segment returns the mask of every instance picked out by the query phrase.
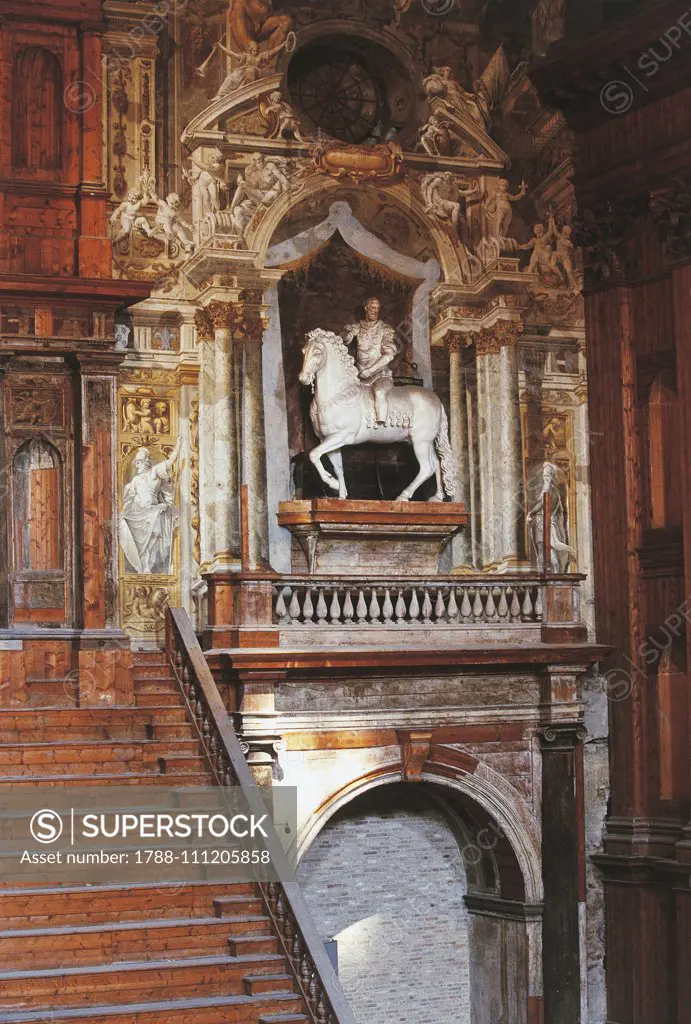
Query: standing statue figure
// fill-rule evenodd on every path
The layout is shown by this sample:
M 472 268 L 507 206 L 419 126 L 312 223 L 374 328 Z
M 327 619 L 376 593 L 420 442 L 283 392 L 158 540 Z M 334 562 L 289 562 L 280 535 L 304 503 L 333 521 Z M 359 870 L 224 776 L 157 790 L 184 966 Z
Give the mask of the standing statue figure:
M 534 550 L 538 568 L 541 572 L 545 571 L 544 562 L 544 517 L 545 495 L 550 494 L 550 533 L 551 571 L 557 573 L 565 573 L 571 560 L 576 558 L 576 552 L 568 543 L 566 520 L 566 512 L 560 491 L 557 486 L 558 468 L 552 463 L 546 462 L 543 467 L 543 487 L 540 499 L 527 516 L 527 521 L 530 527 L 532 545 Z
M 119 538 L 126 561 L 131 570 L 140 573 L 171 573 L 172 563 L 175 485 L 171 474 L 179 459 L 181 444 L 179 437 L 169 458 L 154 464 L 149 450 L 145 447 L 139 448 L 134 457 L 135 476 L 124 486 L 122 507 L 119 524 Z
M 217 149 L 211 152 L 211 159 L 209 163 L 200 160 L 193 156 L 189 157 L 193 168 L 189 171 L 183 170 L 183 175 L 190 184 L 192 191 L 192 219 L 195 226 L 211 214 L 220 212 L 223 206 L 223 202 L 229 188 L 225 180 L 223 153 Z
M 376 297 L 370 297 L 364 307 L 365 318 L 358 322 L 346 325 L 344 332 L 345 341 L 349 346 L 357 337 L 357 346 L 355 360 L 360 380 L 373 389 L 376 421 L 380 425 L 385 425 L 388 417 L 388 393 L 393 386 L 393 375 L 390 365 L 398 353 L 394 328 L 390 326 L 380 319 L 380 300 Z
M 572 239 L 573 230 L 570 224 L 564 225 L 560 231 L 553 216 L 550 213 L 549 222 L 550 229 L 555 240 L 555 246 L 551 261 L 551 268 L 555 273 L 560 274 L 571 291 L 578 291 L 579 287 L 578 280 L 578 269 L 577 264 L 578 254 L 576 246 Z
M 510 185 L 508 180 L 500 177 L 496 194 L 485 202 L 484 208 L 490 227 L 492 237 L 502 241 L 508 238 L 513 218 L 513 205 L 525 197 L 528 191 L 528 186 L 524 181 L 515 195 L 510 194 Z

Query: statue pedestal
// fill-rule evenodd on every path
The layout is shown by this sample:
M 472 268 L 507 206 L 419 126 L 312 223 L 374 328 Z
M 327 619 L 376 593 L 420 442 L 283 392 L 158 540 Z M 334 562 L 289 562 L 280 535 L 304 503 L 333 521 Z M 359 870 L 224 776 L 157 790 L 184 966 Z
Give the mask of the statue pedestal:
M 439 555 L 447 543 L 469 520 L 464 503 L 452 503 L 342 500 L 337 499 L 314 499 L 280 502 L 277 522 L 293 534 L 292 568 L 294 572 L 324 575 L 343 575 L 367 577 L 390 574 L 400 576 L 435 575 L 439 569 Z

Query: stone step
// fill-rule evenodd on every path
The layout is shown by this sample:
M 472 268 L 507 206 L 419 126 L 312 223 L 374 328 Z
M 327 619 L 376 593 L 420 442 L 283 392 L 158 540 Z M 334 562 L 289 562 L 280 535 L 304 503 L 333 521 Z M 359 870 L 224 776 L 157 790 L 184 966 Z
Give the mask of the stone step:
M 181 691 L 177 688 L 163 693 L 157 692 L 143 692 L 135 691 L 135 706 L 140 708 L 147 707 L 185 707 L 185 700 Z
M 293 975 L 283 972 L 282 973 L 266 974 L 254 973 L 251 975 L 245 975 L 243 979 L 244 991 L 249 995 L 260 995 L 270 992 L 293 992 Z
M 258 1019 L 257 1024 L 290 1024 L 308 1021 L 307 1015 L 299 1013 L 295 1014 L 290 1013 L 286 1014 L 278 1014 L 271 1013 L 267 1014 L 261 1014 Z
M 41 741 L 16 744 L 0 744 L 0 766 L 19 764 L 40 766 L 50 764 L 117 761 L 122 762 L 141 756 L 153 761 L 161 757 L 198 753 L 199 743 L 190 738 L 167 741 L 140 739 L 86 741 L 69 738 L 57 743 Z
M 162 773 L 132 771 L 109 775 L 84 775 L 71 773 L 62 775 L 34 775 L 30 776 L 4 775 L 1 778 L 2 785 L 94 785 L 137 785 L 142 784 L 175 786 L 179 785 L 190 786 L 214 786 L 216 782 L 214 776 L 207 771 L 177 773 L 171 772 Z
M 252 883 L 238 882 L 228 883 L 203 881 L 184 883 L 177 882 L 150 884 L 136 883 L 81 887 L 75 886 L 44 887 L 0 890 L 0 918 L 5 929 L 75 926 L 122 921 L 146 920 L 152 918 L 181 917 L 185 911 L 194 917 L 206 917 L 219 899 L 228 900 L 235 916 L 245 913 L 253 917 L 262 913 L 263 903 Z
M 180 692 L 180 688 L 176 680 L 165 678 L 148 678 L 135 680 L 135 691 L 136 695 L 153 693 L 170 694 L 176 694 Z
M 292 976 L 285 972 L 285 961 L 282 956 L 266 954 L 258 957 L 235 958 L 222 954 L 213 956 L 96 965 L 69 969 L 36 970 L 0 973 L 0 1009 L 17 1011 L 39 1006 L 64 1007 L 86 1006 L 106 1002 L 116 994 L 119 1002 L 133 1003 L 155 1001 L 164 996 L 168 999 L 189 997 L 229 995 L 261 995 L 265 993 L 292 992 Z
M 18 711 L 4 711 L 0 717 L 0 744 L 22 743 L 27 740 L 31 742 L 67 742 L 75 740 L 91 740 L 164 739 L 189 738 L 192 732 L 184 707 L 131 707 L 131 708 L 75 709 L 34 709 Z
M 263 1019 L 262 1014 L 289 1014 L 301 1008 L 300 996 L 288 993 L 268 993 L 261 996 L 223 996 L 116 1005 L 98 1005 L 80 1008 L 60 1008 L 48 1011 L 37 1008 L 33 1010 L 3 1013 L 2 1020 L 7 1024 L 46 1024 L 46 1020 L 70 1022 L 87 1021 L 91 1024 L 105 1024 L 114 1020 L 121 1024 L 208 1024 L 253 1024 Z
M 268 935 L 244 934 L 245 935 L 234 935 L 228 938 L 228 947 L 232 956 L 238 957 L 255 954 L 260 954 L 278 951 L 278 941 L 276 937 L 272 935 Z
M 237 907 L 247 901 L 242 894 L 216 895 L 213 900 L 213 908 L 217 917 L 233 916 L 237 914 Z M 262 897 L 256 896 L 256 912 L 260 912 L 263 906 Z
M 219 954 L 228 952 L 227 944 L 230 938 L 264 940 L 250 948 L 229 952 L 234 956 L 244 956 L 250 953 L 278 953 L 277 939 L 269 935 L 269 918 L 261 916 L 239 916 L 220 920 L 214 917 L 178 918 L 50 928 L 5 930 L 0 933 L 0 970 L 8 971 L 19 962 L 30 962 L 35 969 L 43 967 L 64 967 L 121 961 L 161 959 L 164 955 L 174 959 L 189 955 Z
M 78 701 L 78 683 L 75 675 L 71 675 L 62 678 L 48 679 L 26 678 L 26 690 L 27 704 L 37 707 L 44 706 L 75 707 Z

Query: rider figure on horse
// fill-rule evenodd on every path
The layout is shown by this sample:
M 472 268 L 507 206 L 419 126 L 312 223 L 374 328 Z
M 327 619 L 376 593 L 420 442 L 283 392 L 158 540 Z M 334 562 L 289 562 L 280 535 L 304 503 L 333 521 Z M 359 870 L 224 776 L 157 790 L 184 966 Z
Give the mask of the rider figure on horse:
M 390 365 L 398 353 L 394 329 L 379 318 L 380 310 L 380 300 L 376 297 L 370 297 L 364 307 L 365 317 L 360 322 L 347 325 L 344 330 L 345 341 L 348 346 L 357 338 L 357 348 L 355 360 L 359 373 L 360 380 L 371 387 L 374 395 L 375 414 L 377 425 L 386 425 L 388 417 L 388 393 L 393 386 L 393 375 Z

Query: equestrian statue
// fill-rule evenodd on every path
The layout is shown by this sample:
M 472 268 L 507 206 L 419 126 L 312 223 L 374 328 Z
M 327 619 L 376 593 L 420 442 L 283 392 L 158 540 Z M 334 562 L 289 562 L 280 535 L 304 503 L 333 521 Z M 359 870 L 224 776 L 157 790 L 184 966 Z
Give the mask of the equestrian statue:
M 454 494 L 456 471 L 449 435 L 447 415 L 439 398 L 432 390 L 415 386 L 395 386 L 390 365 L 397 353 L 394 329 L 379 319 L 380 301 L 372 297 L 365 305 L 365 317 L 361 322 L 346 326 L 344 333 L 349 343 L 357 338 L 356 358 L 351 355 L 343 338 L 333 332 L 317 328 L 306 335 L 303 364 L 299 377 L 302 384 L 312 387 L 314 396 L 310 409 L 310 418 L 315 432 L 321 443 L 311 451 L 309 456 L 323 481 L 343 499 L 347 498 L 341 448 L 366 442 L 385 444 L 403 441 L 411 443 L 419 465 L 419 473 L 398 496 L 398 501 L 409 501 L 424 482 L 434 476 L 437 487 L 431 501 L 440 502 Z M 323 465 L 321 457 L 329 454 L 336 478 Z

